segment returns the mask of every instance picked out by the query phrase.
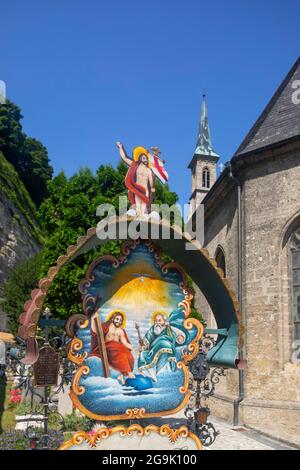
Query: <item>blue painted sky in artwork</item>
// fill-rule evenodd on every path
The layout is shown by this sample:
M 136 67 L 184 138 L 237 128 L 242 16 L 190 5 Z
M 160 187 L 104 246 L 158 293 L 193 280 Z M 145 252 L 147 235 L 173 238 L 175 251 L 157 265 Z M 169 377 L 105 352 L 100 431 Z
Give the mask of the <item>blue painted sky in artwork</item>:
M 161 309 L 169 313 L 173 311 L 183 311 L 182 307 L 178 308 L 178 303 L 184 299 L 184 294 L 179 285 L 182 281 L 182 277 L 180 273 L 173 268 L 163 273 L 158 266 L 153 253 L 150 252 L 145 244 L 142 243 L 130 251 L 125 263 L 116 268 L 109 261 L 102 261 L 93 268 L 93 278 L 87 290 L 87 296 L 100 296 L 102 300 L 99 311 L 101 322 L 105 321 L 107 316 L 112 309 L 108 292 L 109 286 L 119 271 L 133 267 L 135 275 L 143 274 L 139 268 L 140 262 L 146 262 L 149 267 L 157 272 L 157 279 L 163 279 L 167 284 L 170 303 Z M 138 348 L 138 337 L 134 322 L 138 321 L 141 333 L 143 336 L 149 328 L 151 316 L 156 309 L 149 310 L 142 306 L 143 315 L 137 319 L 133 312 L 122 305 L 115 306 L 125 313 L 126 317 L 126 331 L 131 342 Z M 78 336 L 83 342 L 83 350 L 90 352 L 90 327 L 78 331 Z M 196 335 L 196 330 L 192 330 L 192 337 Z M 182 314 L 184 319 L 184 312 Z
M 131 251 L 124 264 L 120 264 L 118 268 L 114 268 L 112 263 L 107 261 L 101 261 L 93 270 L 93 278 L 87 290 L 88 295 L 95 296 L 100 295 L 102 301 L 101 306 L 101 310 L 104 315 L 103 322 L 108 308 L 104 305 L 109 299 L 108 289 L 112 282 L 117 272 L 132 267 L 133 271 L 129 279 L 140 276 L 142 280 L 142 274 L 147 274 L 140 271 L 140 262 L 145 262 L 149 267 L 152 270 L 157 273 L 157 279 L 160 279 L 168 283 L 169 298 L 172 303 L 168 309 L 172 308 L 175 309 L 180 301 L 184 299 L 184 295 L 182 289 L 178 286 L 182 281 L 182 277 L 180 273 L 174 269 L 171 269 L 164 273 L 161 270 L 158 266 L 153 253 L 150 252 L 145 244 L 142 243 Z

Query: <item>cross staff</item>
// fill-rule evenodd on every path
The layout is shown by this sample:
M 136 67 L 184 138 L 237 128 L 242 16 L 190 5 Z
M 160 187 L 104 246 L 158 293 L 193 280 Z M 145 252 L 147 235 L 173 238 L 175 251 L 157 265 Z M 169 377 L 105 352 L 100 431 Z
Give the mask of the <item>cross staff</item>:
M 108 378 L 110 377 L 110 373 L 108 359 L 107 352 L 105 344 L 105 340 L 103 330 L 98 314 L 97 314 L 94 319 L 94 323 L 97 340 L 99 351 L 100 356 L 102 360 L 104 377 Z M 100 299 L 98 297 L 96 304 L 94 313 L 96 313 L 98 309 Z
M 137 331 L 139 339 L 139 342 L 140 346 L 144 346 L 145 345 L 140 331 L 140 327 L 138 323 L 135 323 L 135 327 Z

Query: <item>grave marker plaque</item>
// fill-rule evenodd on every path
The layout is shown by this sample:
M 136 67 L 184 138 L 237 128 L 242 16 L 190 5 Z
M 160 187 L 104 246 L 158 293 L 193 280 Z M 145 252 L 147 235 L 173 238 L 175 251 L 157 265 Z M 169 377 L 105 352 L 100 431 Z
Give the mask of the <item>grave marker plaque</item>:
M 34 385 L 39 387 L 40 386 L 45 386 L 52 385 L 56 386 L 58 382 L 59 364 L 59 354 L 50 346 L 46 346 L 40 349 L 38 361 L 34 365 Z

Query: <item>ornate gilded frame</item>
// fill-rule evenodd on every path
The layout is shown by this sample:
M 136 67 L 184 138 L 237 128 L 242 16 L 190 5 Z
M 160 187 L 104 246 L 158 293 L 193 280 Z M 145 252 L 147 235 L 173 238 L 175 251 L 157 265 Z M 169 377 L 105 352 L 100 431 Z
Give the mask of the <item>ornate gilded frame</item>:
M 67 325 L 67 332 L 72 338 L 68 351 L 68 359 L 79 367 L 75 373 L 71 384 L 70 397 L 74 406 L 78 409 L 85 415 L 92 419 L 104 421 L 118 419 L 138 419 L 162 416 L 176 413 L 186 406 L 189 400 L 191 392 L 189 390 L 189 375 L 187 363 L 195 357 L 199 348 L 198 343 L 204 332 L 204 327 L 198 320 L 189 317 L 191 309 L 191 303 L 193 296 L 187 285 L 187 277 L 183 269 L 177 263 L 173 262 L 163 263 L 162 258 L 162 251 L 150 240 L 144 241 L 149 251 L 154 254 L 157 265 L 163 273 L 167 273 L 169 269 L 175 269 L 181 275 L 182 281 L 180 285 L 184 295 L 184 300 L 178 303 L 178 307 L 182 307 L 185 317 L 184 326 L 187 330 L 191 330 L 195 326 L 197 329 L 197 333 L 194 339 L 187 347 L 188 352 L 183 355 L 181 361 L 177 363 L 177 368 L 182 369 L 184 376 L 184 385 L 178 388 L 183 397 L 181 404 L 174 409 L 161 412 L 151 413 L 146 413 L 145 408 L 137 408 L 127 409 L 125 413 L 121 415 L 99 415 L 92 412 L 82 405 L 78 397 L 85 392 L 84 386 L 80 385 L 80 380 L 83 375 L 89 374 L 89 366 L 83 364 L 88 355 L 86 352 L 79 354 L 82 347 L 82 341 L 76 335 L 74 330 L 76 323 L 81 328 L 86 328 L 88 324 L 87 316 L 93 313 L 96 302 L 96 298 L 88 294 L 88 288 L 93 280 L 93 271 L 94 267 L 103 261 L 110 261 L 115 270 L 126 261 L 131 252 L 142 242 L 138 239 L 124 242 L 121 247 L 121 254 L 119 258 L 110 255 L 106 255 L 99 257 L 92 262 L 87 271 L 85 278 L 80 282 L 79 289 L 82 295 L 83 307 L 85 315 L 74 315 L 69 318 Z
M 180 437 L 192 439 L 196 444 L 198 450 L 202 450 L 202 445 L 200 440 L 194 433 L 190 432 L 186 426 L 182 426 L 177 429 L 172 429 L 166 424 L 160 427 L 153 425 L 149 425 L 144 428 L 138 424 L 134 424 L 128 427 L 120 425 L 113 428 L 101 428 L 97 430 L 91 435 L 88 434 L 83 431 L 78 431 L 67 441 L 60 446 L 58 450 L 67 450 L 74 446 L 87 442 L 92 447 L 96 447 L 99 440 L 103 439 L 107 439 L 114 434 L 119 433 L 121 437 L 131 436 L 135 432 L 137 432 L 139 436 L 143 437 L 148 435 L 152 432 L 156 433 L 160 436 L 167 436 L 171 443 L 175 443 Z
M 46 276 L 39 281 L 38 288 L 34 288 L 31 292 L 30 297 L 24 305 L 24 309 L 20 316 L 19 321 L 18 336 L 26 342 L 26 354 L 22 361 L 25 364 L 32 364 L 37 360 L 39 352 L 36 336 L 38 323 L 47 294 L 53 282 L 58 274 L 66 265 L 74 260 L 81 254 L 105 243 L 107 238 L 103 236 L 110 227 L 119 230 L 119 227 L 130 224 L 133 218 L 126 216 L 112 216 L 100 229 L 93 227 L 87 230 L 86 234 L 78 238 L 75 244 L 69 246 L 64 255 L 59 256 L 53 266 L 49 268 Z M 239 368 L 238 350 L 242 349 L 244 338 L 244 326 L 242 321 L 242 317 L 238 300 L 229 280 L 224 275 L 222 269 L 218 268 L 215 260 L 210 257 L 207 249 L 203 248 L 197 240 L 193 240 L 190 234 L 186 232 L 182 232 L 181 228 L 175 225 L 170 226 L 165 220 L 156 221 L 152 219 L 147 221 L 141 219 L 139 224 L 149 231 L 158 230 L 161 235 L 165 229 L 171 234 L 171 241 L 176 238 L 178 242 L 178 249 L 181 253 L 185 248 L 186 243 L 190 244 L 193 249 L 193 261 L 190 256 L 188 257 L 191 262 L 200 263 L 205 269 L 209 270 L 213 269 L 213 283 L 221 289 L 220 294 L 223 301 L 229 302 L 226 309 L 230 318 L 237 324 L 237 338 L 234 342 L 235 346 L 230 363 L 226 367 L 233 368 Z M 200 283 L 200 279 L 195 279 L 189 268 L 187 263 L 184 263 L 185 269 L 191 276 L 196 284 L 201 290 L 208 287 L 205 275 Z M 214 294 L 210 291 L 207 299 L 210 305 Z M 177 255 L 173 252 L 172 256 L 176 261 Z M 160 235 L 158 241 L 162 240 Z

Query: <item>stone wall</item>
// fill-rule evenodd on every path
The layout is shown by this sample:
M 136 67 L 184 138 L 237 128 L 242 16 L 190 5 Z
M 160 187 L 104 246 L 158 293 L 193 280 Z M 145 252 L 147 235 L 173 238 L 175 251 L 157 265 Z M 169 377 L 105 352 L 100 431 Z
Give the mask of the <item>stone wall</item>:
M 225 254 L 226 262 L 226 276 L 230 281 L 232 287 L 237 293 L 238 284 L 237 247 L 237 196 L 236 189 L 233 185 L 227 194 L 226 194 L 222 203 L 217 205 L 214 210 L 205 220 L 204 233 L 205 231 L 205 246 L 208 250 L 211 257 L 214 259 L 218 246 L 222 247 Z M 225 378 L 222 378 L 218 386 L 218 393 L 223 394 L 232 402 L 238 396 L 238 372 L 234 370 L 228 370 Z M 206 321 L 208 327 L 215 328 L 216 324 L 210 308 L 203 294 L 196 288 L 195 295 L 195 305 L 203 315 Z M 232 421 L 233 405 L 230 405 L 226 413 Z M 211 404 L 212 412 L 214 406 Z M 224 417 L 223 411 L 220 415 Z
M 190 202 L 191 206 L 191 210 L 190 214 L 193 214 L 196 209 L 201 203 L 203 199 L 206 195 L 215 182 L 217 178 L 217 162 L 218 158 L 201 155 L 201 156 L 195 154 L 192 166 L 192 196 Z M 210 178 L 210 184 L 209 188 L 203 187 L 203 171 L 205 167 L 209 170 Z
M 6 325 L 6 318 L 1 306 L 3 299 L 3 285 L 7 280 L 12 269 L 20 263 L 25 261 L 40 250 L 41 246 L 32 233 L 32 230 L 23 214 L 14 204 L 11 200 L 9 200 L 4 192 L 0 191 L 0 329 L 5 329 Z
M 245 373 L 245 399 L 241 405 L 241 423 L 266 433 L 300 445 L 300 365 L 292 363 L 292 351 L 291 277 L 288 250 L 285 240 L 291 225 L 300 222 L 300 150 L 295 144 L 280 151 L 265 153 L 264 158 L 243 169 L 242 204 L 242 258 L 243 286 L 242 290 L 244 323 L 246 328 L 245 343 L 245 351 L 248 364 Z M 236 215 L 236 190 L 232 189 L 214 208 L 207 219 L 205 227 L 206 245 L 210 255 L 214 257 L 217 246 L 221 245 L 225 253 L 227 276 L 237 292 L 237 238 Z M 231 421 L 233 413 L 233 400 L 237 397 L 238 371 L 229 371 L 226 378 L 222 380 L 217 390 L 218 396 L 211 402 L 212 412 Z M 211 315 L 203 297 L 197 293 L 196 303 L 211 322 Z
M 291 363 L 293 339 L 292 333 L 291 284 L 287 246 L 282 246 L 290 224 L 300 216 L 300 150 L 287 149 L 283 154 L 273 157 L 248 169 L 244 190 L 244 202 L 245 206 L 244 217 L 244 307 L 246 315 L 247 340 L 246 349 L 248 364 L 246 375 L 246 396 L 250 406 L 244 405 L 244 418 L 251 426 L 267 432 L 281 434 L 287 439 L 300 444 L 300 365 Z M 295 425 L 298 416 L 298 438 L 295 434 Z M 254 406 L 257 400 L 264 401 L 258 406 Z

